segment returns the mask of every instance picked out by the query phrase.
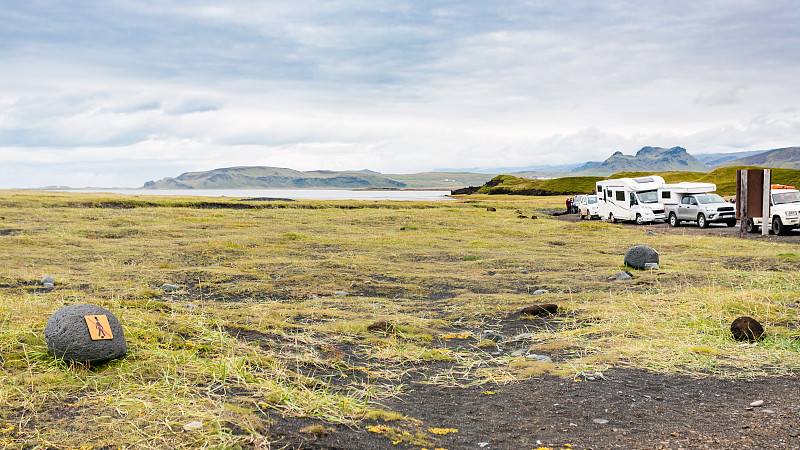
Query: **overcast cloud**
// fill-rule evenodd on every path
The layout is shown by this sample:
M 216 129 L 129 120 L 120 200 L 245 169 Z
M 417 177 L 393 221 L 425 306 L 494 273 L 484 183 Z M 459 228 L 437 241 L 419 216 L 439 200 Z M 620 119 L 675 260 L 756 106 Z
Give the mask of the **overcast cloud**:
M 306 170 L 370 169 L 388 173 L 422 172 L 441 167 L 500 167 L 574 163 L 605 159 L 617 150 L 630 155 L 643 146 L 683 146 L 694 154 L 800 146 L 800 4 L 796 1 L 513 1 L 507 2 L 461 1 L 201 1 L 63 1 L 33 0 L 22 2 L 2 1 L 0 22 L 0 188 L 53 185 L 92 186 L 141 186 L 144 182 L 185 172 L 241 165 L 267 165 Z

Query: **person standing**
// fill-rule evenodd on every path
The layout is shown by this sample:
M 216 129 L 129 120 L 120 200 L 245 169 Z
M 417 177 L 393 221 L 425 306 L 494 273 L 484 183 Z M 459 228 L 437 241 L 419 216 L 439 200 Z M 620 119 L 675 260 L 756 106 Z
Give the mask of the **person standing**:
M 567 214 L 569 214 L 571 211 L 571 207 L 572 203 L 571 198 L 567 197 L 565 202 Z

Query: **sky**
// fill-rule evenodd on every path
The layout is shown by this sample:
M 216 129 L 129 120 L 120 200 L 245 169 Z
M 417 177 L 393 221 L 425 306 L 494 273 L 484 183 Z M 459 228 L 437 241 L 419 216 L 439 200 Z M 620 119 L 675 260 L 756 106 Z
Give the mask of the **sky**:
M 617 151 L 633 155 L 641 146 L 683 147 L 693 154 L 769 149 L 800 145 L 800 3 L 795 0 L 560 1 L 410 0 L 253 1 L 161 0 L 0 0 L 0 188 L 67 186 L 139 187 L 149 180 L 223 167 L 263 165 L 305 170 L 372 170 L 388 173 L 416 173 L 442 168 L 492 168 L 601 161 Z

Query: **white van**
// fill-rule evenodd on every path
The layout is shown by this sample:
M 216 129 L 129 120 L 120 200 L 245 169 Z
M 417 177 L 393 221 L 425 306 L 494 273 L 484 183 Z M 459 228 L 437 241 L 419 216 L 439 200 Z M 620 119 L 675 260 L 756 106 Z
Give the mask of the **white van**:
M 633 220 L 640 224 L 666 220 L 664 206 L 659 202 L 658 189 L 666 183 L 661 176 L 653 175 L 644 177 L 612 179 L 596 182 L 596 189 L 600 217 L 613 223 L 619 220 Z

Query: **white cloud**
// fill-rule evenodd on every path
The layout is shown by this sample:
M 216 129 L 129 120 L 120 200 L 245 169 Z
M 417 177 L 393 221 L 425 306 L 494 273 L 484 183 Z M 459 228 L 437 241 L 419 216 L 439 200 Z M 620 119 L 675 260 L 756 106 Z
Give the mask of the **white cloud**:
M 189 171 L 236 165 L 273 165 L 304 170 L 368 168 L 385 172 L 425 171 L 433 168 L 574 163 L 604 159 L 616 150 L 631 154 L 644 145 L 685 147 L 693 153 L 781 147 L 800 143 L 797 89 L 800 6 L 794 2 L 612 2 L 438 3 L 407 1 L 385 3 L 350 1 L 236 1 L 108 2 L 71 7 L 25 3 L 0 12 L 0 55 L 6 68 L 0 75 L 0 167 L 3 187 L 39 184 L 88 184 L 80 177 L 110 185 L 138 186 L 147 180 Z

